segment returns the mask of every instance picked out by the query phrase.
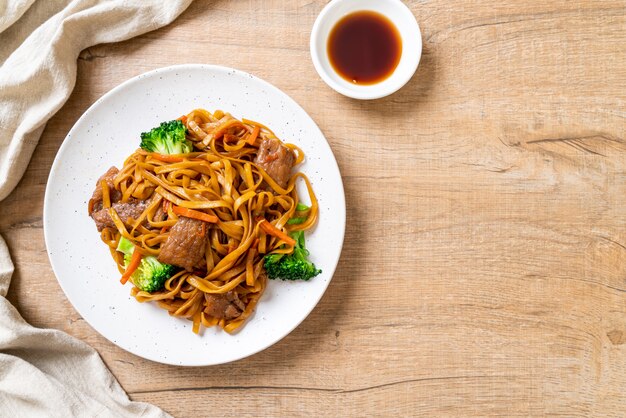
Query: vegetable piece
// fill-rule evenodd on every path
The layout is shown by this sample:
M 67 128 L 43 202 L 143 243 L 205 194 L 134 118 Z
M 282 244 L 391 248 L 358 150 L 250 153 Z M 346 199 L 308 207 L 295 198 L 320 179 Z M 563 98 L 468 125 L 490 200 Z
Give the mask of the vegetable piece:
M 166 280 L 174 274 L 176 267 L 159 262 L 155 256 L 141 256 L 139 252 L 135 251 L 135 247 L 128 239 L 121 237 L 116 250 L 124 254 L 126 270 L 122 278 L 124 284 L 130 278 L 135 286 L 141 290 L 151 293 L 162 289 Z M 134 262 L 136 266 L 132 268 Z
M 127 239 L 124 237 L 120 237 L 117 248 L 116 250 L 126 255 L 132 254 L 134 251 L 134 246 L 131 241 Z
M 311 208 L 310 207 L 304 204 L 300 203 L 298 203 L 296 207 L 296 211 L 299 212 L 307 211 Z
M 168 264 L 160 263 L 156 257 L 148 256 L 143 258 L 136 272 L 131 276 L 135 286 L 141 290 L 151 293 L 162 289 L 165 283 L 175 272 L 176 268 L 173 266 Z
M 269 254 L 264 257 L 264 266 L 269 278 L 271 279 L 292 280 L 290 281 L 301 280 L 307 281 L 321 273 L 321 270 L 317 269 L 315 265 L 308 260 L 309 251 L 305 247 L 305 240 L 303 231 L 296 231 L 291 236 L 297 241 L 292 254 Z
M 247 143 L 251 145 L 254 145 L 258 136 L 260 132 L 260 128 L 259 126 L 255 126 L 252 131 L 247 140 Z
M 172 154 L 183 154 L 192 152 L 193 146 L 191 142 L 186 139 L 186 128 L 180 120 L 174 120 L 167 122 L 162 122 L 159 127 L 155 127 L 150 131 L 141 133 L 141 148 L 150 152 L 154 152 L 165 155 Z
M 266 233 L 273 236 L 278 238 L 283 241 L 290 246 L 295 246 L 296 242 L 293 238 L 289 236 L 279 229 L 277 228 L 265 219 L 261 218 L 259 223 L 259 227 Z
M 173 212 L 178 215 L 199 220 L 210 223 L 216 223 L 220 220 L 217 216 L 204 213 L 199 211 L 186 208 L 174 205 L 172 207 Z
M 119 281 L 123 284 L 127 284 L 126 283 L 134 272 L 136 271 L 140 264 L 142 260 L 142 254 L 138 251 L 133 251 L 132 255 L 130 256 L 130 260 L 126 261 L 128 256 L 125 255 L 125 260 L 126 270 Z
M 304 223 L 308 218 L 308 216 L 295 216 L 297 217 L 293 217 L 287 221 L 288 226 L 289 225 L 295 225 Z M 310 210 L 310 207 L 301 203 L 298 203 L 296 207 L 296 212 L 304 212 Z

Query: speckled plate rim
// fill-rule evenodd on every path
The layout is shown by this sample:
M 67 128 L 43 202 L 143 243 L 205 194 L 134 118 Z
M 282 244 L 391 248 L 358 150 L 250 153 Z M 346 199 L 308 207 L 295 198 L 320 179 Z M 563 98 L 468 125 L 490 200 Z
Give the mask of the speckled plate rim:
M 70 302 L 88 324 L 111 342 L 123 349 L 146 359 L 165 364 L 185 366 L 203 366 L 223 364 L 248 357 L 268 348 L 285 337 L 305 320 L 322 298 L 335 272 L 340 256 L 345 234 L 345 196 L 339 168 L 330 146 L 319 128 L 302 107 L 281 90 L 269 83 L 248 73 L 228 67 L 204 64 L 183 64 L 156 69 L 136 76 L 120 84 L 105 94 L 92 104 L 77 121 L 67 135 L 58 151 L 50 171 L 45 191 L 43 217 L 44 237 L 50 262 L 58 282 Z M 290 323 L 289 327 L 284 329 L 272 338 L 252 348 L 223 357 L 183 361 L 153 355 L 112 338 L 110 333 L 94 320 L 95 318 L 74 300 L 73 293 L 69 289 L 65 270 L 68 260 L 50 249 L 59 245 L 54 243 L 55 233 L 53 226 L 54 213 L 57 203 L 54 198 L 55 186 L 59 181 L 58 175 L 64 164 L 64 157 L 75 140 L 73 136 L 98 108 L 110 98 L 122 93 L 143 79 L 170 74 L 176 71 L 183 72 L 187 70 L 201 70 L 206 72 L 207 76 L 213 74 L 227 74 L 246 79 L 267 91 L 280 96 L 285 103 L 309 121 L 311 129 L 318 139 L 324 139 L 316 145 L 326 148 L 332 158 L 325 161 L 324 174 L 333 178 L 335 190 L 334 199 L 335 209 L 333 214 L 341 228 L 333 228 L 334 235 L 332 239 L 338 250 L 325 260 L 323 267 L 325 279 L 317 288 L 317 292 L 310 300 L 305 312 Z M 94 228 L 86 233 L 99 235 Z M 119 165 L 121 161 L 112 161 L 109 163 Z M 133 298 L 132 305 L 147 305 L 136 303 Z M 243 331 L 253 323 L 247 323 Z M 114 265 L 109 255 L 109 264 Z M 206 338 L 206 334 L 196 338 Z M 189 110 L 181 108 L 181 112 Z M 277 131 L 276 126 L 271 127 Z M 262 297 L 260 305 L 264 302 Z M 313 236 L 318 232 L 313 231 Z M 171 318 L 178 321 L 184 320 Z

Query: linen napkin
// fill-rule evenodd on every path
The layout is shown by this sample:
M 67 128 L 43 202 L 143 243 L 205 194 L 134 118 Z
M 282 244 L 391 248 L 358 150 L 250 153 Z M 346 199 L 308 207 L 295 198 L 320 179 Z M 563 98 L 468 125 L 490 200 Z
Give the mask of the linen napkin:
M 22 176 L 48 119 L 65 103 L 75 84 L 78 54 L 84 49 L 95 44 L 121 41 L 166 25 L 175 19 L 193 0 L 0 0 L 0 202 L 12 191 Z M 6 244 L 0 236 L 0 416 L 104 417 L 109 416 L 136 416 L 165 417 L 170 416 L 153 405 L 131 401 L 94 349 L 61 331 L 35 328 L 26 323 L 6 298 L 13 267 Z

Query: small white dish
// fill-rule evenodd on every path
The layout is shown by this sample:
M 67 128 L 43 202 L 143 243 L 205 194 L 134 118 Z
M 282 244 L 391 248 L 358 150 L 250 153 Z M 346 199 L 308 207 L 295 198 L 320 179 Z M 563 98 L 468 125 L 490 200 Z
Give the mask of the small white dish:
M 420 28 L 414 16 L 408 7 L 400 0 L 332 0 L 324 8 L 316 20 L 313 27 L 310 40 L 310 52 L 316 70 L 322 79 L 334 90 L 346 96 L 357 99 L 365 100 L 381 98 L 390 95 L 404 86 L 414 74 L 419 64 L 422 50 L 422 44 Z M 400 60 L 392 75 L 376 84 L 362 85 L 351 83 L 340 76 L 333 68 L 329 60 L 327 43 L 330 33 L 338 21 L 350 14 L 359 11 L 373 11 L 381 14 L 390 20 L 395 26 L 400 34 L 402 41 L 402 52 Z
M 76 310 L 94 329 L 118 346 L 141 357 L 165 364 L 192 366 L 216 365 L 237 360 L 261 351 L 283 338 L 305 319 L 321 298 L 330 282 L 340 256 L 345 230 L 345 200 L 340 172 L 330 146 L 315 123 L 298 104 L 273 85 L 244 72 L 225 67 L 189 64 L 157 69 L 128 80 L 98 99 L 81 117 L 68 134 L 57 154 L 48 180 L 44 202 L 43 221 L 46 245 L 52 267 L 65 294 Z M 279 137 L 302 148 L 307 158 L 299 169 L 309 177 L 319 201 L 319 220 L 314 230 L 305 239 L 313 261 L 323 272 L 309 282 L 270 281 L 256 308 L 255 313 L 237 333 L 230 335 L 216 327 L 205 329 L 200 336 L 191 332 L 191 322 L 171 316 L 153 303 L 139 303 L 129 295 L 131 286 L 119 284 L 119 273 L 91 218 L 87 214 L 87 204 L 99 176 L 113 165 L 119 166 L 139 145 L 139 134 L 164 121 L 173 119 L 198 107 L 228 111 L 235 116 L 261 121 L 271 127 Z

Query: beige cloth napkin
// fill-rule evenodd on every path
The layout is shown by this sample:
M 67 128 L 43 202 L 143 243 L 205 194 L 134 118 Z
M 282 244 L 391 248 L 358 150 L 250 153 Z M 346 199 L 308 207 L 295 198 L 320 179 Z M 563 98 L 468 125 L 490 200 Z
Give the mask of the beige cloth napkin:
M 0 0 L 0 202 L 12 191 L 22 176 L 48 119 L 65 103 L 75 84 L 77 61 L 80 51 L 95 44 L 121 41 L 171 23 L 193 0 Z M 165 417 L 169 415 L 151 405 L 131 401 L 95 351 L 84 343 L 58 330 L 38 329 L 27 324 L 6 298 L 13 268 L 5 242 L 0 238 L 0 416 L 92 417 L 125 416 Z

